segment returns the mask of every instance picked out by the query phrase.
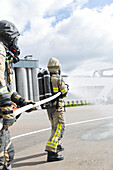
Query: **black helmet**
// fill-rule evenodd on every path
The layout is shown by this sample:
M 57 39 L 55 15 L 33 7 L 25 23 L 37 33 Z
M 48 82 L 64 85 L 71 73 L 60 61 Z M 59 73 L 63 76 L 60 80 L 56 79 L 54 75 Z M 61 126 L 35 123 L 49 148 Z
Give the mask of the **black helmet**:
M 18 38 L 19 34 L 20 35 L 18 30 L 17 29 L 14 24 L 6 20 L 1 20 L 0 23 L 0 41 L 3 42 L 4 45 L 9 49 L 11 45 L 16 38 Z
M 0 41 L 4 44 L 7 49 L 7 54 L 13 57 L 13 62 L 15 63 L 19 61 L 19 58 L 18 57 L 20 53 L 20 50 L 17 45 L 18 37 L 20 34 L 18 30 L 17 29 L 14 24 L 6 20 L 1 20 L 0 23 Z

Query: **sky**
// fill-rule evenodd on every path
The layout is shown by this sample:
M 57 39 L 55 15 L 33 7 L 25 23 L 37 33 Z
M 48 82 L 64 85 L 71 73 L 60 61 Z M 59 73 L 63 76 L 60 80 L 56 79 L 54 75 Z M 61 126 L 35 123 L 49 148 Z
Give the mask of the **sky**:
M 47 64 L 50 58 L 54 57 L 58 58 L 61 63 L 62 68 L 62 72 L 68 75 L 92 75 L 95 70 L 113 68 L 113 0 L 28 0 L 9 0 L 1 0 L 0 9 L 0 20 L 8 20 L 14 23 L 20 32 L 19 42 L 18 43 L 21 50 L 20 58 L 23 58 L 27 55 L 33 55 L 33 59 L 39 60 L 39 67 L 47 68 Z

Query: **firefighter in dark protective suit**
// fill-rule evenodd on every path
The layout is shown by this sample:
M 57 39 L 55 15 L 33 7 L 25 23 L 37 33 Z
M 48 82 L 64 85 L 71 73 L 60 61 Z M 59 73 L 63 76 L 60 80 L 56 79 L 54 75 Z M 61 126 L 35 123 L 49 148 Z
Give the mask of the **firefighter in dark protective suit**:
M 64 136 L 63 135 L 65 129 L 64 112 L 63 103 L 64 105 L 63 98 L 66 97 L 68 89 L 67 86 L 63 80 L 60 74 L 60 66 L 61 68 L 59 61 L 55 58 L 51 58 L 48 63 L 48 69 L 50 73 L 51 82 L 52 90 L 53 95 L 59 92 L 61 92 L 61 94 L 59 98 L 54 100 L 52 106 L 53 107 L 48 108 L 47 111 L 49 119 L 51 123 L 52 130 L 51 131 L 51 135 L 46 145 L 46 147 L 45 152 L 46 150 L 48 154 L 47 156 L 47 160 L 48 162 L 55 161 L 63 160 L 65 158 L 61 155 L 58 155 L 58 152 L 63 151 L 64 149 L 59 143 L 60 139 Z
M 18 37 L 20 35 L 19 32 L 13 23 L 10 22 L 5 20 L 1 20 L 3 21 L 0 21 L 0 121 L 3 121 L 3 127 L 0 131 L 0 170 L 12 170 L 11 165 L 11 163 L 14 157 L 14 151 L 13 146 L 10 140 L 10 134 L 8 128 L 10 126 L 15 122 L 15 118 L 14 116 L 12 103 L 11 101 L 15 102 L 19 107 L 24 106 L 30 103 L 34 103 L 35 102 L 29 101 L 27 101 L 20 96 L 17 92 L 10 92 L 9 87 L 6 85 L 9 84 L 10 86 L 11 82 L 11 68 L 9 64 L 18 62 L 19 60 L 18 55 L 19 57 L 20 51 L 17 45 Z M 6 73 L 7 71 L 7 75 Z

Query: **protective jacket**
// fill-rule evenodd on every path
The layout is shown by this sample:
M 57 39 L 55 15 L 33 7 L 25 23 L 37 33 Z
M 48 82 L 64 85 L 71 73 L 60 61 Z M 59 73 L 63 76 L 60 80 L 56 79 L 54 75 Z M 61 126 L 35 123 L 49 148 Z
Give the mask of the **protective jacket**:
M 13 111 L 12 103 L 10 99 L 10 92 L 8 91 L 5 79 L 5 66 L 6 54 L 6 50 L 2 42 L 0 42 L 0 119 L 4 121 L 3 122 L 4 127 L 0 132 L 0 168 L 1 170 L 4 166 L 5 169 L 8 169 L 8 166 L 10 166 L 12 159 L 13 161 L 14 153 L 13 146 L 11 142 L 10 141 L 10 135 L 8 130 L 7 127 L 11 125 L 15 122 Z M 11 151 L 13 152 L 10 152 Z
M 5 128 L 9 127 L 8 126 L 13 124 L 15 120 L 14 117 L 13 111 L 12 104 L 10 97 L 10 92 L 8 91 L 4 75 L 5 71 L 5 65 L 6 55 L 6 51 L 4 46 L 1 42 L 0 44 L 0 114 L 3 118 L 3 123 Z
M 49 74 L 51 75 L 51 79 L 52 91 L 53 95 L 59 92 L 61 92 L 61 95 L 60 96 L 57 100 L 53 101 L 53 106 L 56 106 L 57 110 L 58 108 L 63 106 L 63 100 L 62 100 L 65 96 L 66 98 L 67 92 L 67 85 L 66 87 L 64 80 L 63 82 L 63 78 L 58 74 L 53 73 Z

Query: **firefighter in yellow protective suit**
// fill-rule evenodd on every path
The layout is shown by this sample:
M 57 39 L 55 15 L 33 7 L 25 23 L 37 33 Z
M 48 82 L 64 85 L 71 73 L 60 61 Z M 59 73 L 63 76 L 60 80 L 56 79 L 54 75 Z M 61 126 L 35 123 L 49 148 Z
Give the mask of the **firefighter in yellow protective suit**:
M 5 20 L 1 20 L 3 21 L 0 21 L 0 122 L 3 121 L 3 127 L 0 131 L 0 170 L 12 170 L 11 163 L 14 157 L 14 151 L 13 146 L 10 140 L 10 134 L 8 128 L 10 126 L 15 122 L 15 118 L 14 116 L 12 103 L 11 101 L 15 102 L 19 107 L 26 105 L 30 103 L 34 103 L 35 102 L 29 101 L 27 101 L 20 96 L 17 92 L 11 92 L 9 91 L 9 87 L 6 85 L 11 83 L 11 70 L 9 64 L 11 62 L 15 63 L 19 61 L 19 59 L 18 57 L 20 53 L 20 51 L 17 45 L 18 37 L 20 35 L 19 32 L 13 23 L 10 22 Z M 7 60 L 7 64 L 6 62 Z
M 50 73 L 51 81 L 52 91 L 53 95 L 59 92 L 61 92 L 61 94 L 59 98 L 53 101 L 52 107 L 47 109 L 48 116 L 51 123 L 52 130 L 51 131 L 51 135 L 46 145 L 46 147 L 45 151 L 47 151 L 48 152 L 47 159 L 48 162 L 55 161 L 63 160 L 65 158 L 61 155 L 58 155 L 58 152 L 63 151 L 64 149 L 59 143 L 60 139 L 64 136 L 63 135 L 65 129 L 64 112 L 63 103 L 64 105 L 63 98 L 66 97 L 68 90 L 67 86 L 63 80 L 63 79 L 60 74 L 60 67 L 61 67 L 59 62 L 58 59 L 54 58 L 51 58 L 48 63 L 48 69 Z

